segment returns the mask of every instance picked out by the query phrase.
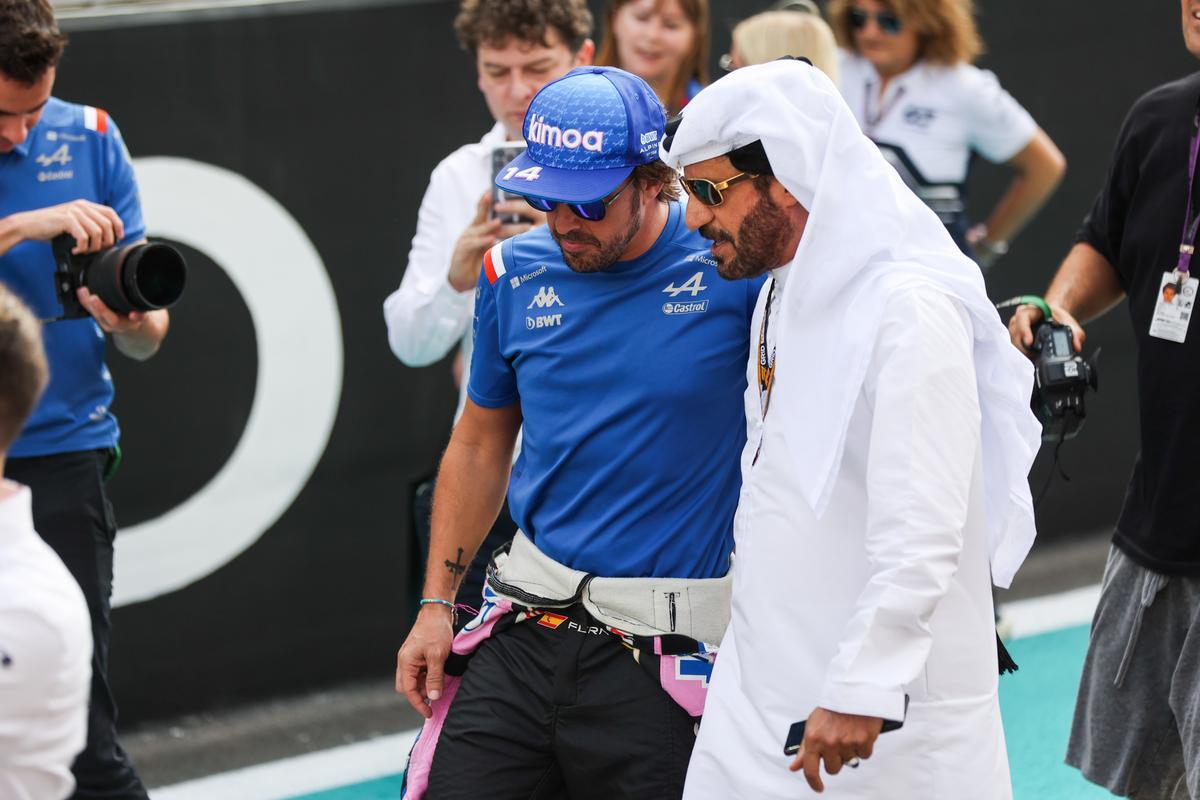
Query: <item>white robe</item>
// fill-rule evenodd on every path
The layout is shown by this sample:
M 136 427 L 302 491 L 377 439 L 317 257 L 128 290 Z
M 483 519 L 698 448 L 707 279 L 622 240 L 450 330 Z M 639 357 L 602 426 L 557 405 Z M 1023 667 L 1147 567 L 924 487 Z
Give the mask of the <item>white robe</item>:
M 825 512 L 818 519 L 801 495 L 781 423 L 791 409 L 775 403 L 762 423 L 755 352 L 750 365 L 746 398 L 748 440 L 742 460 L 743 486 L 736 518 L 732 618 L 718 657 L 687 780 L 684 798 L 817 798 L 783 752 L 787 729 L 819 706 L 846 713 L 901 719 L 905 693 L 911 698 L 903 728 L 879 736 L 871 758 L 832 777 L 822 772 L 827 800 L 1008 800 L 1012 795 L 999 707 L 978 397 L 969 317 L 958 303 L 935 289 L 918 287 L 897 292 L 885 305 L 867 376 L 853 410 L 841 466 Z M 775 396 L 823 391 L 820 376 L 809 376 L 804 387 L 775 386 Z M 794 347 L 821 347 L 821 342 L 783 342 L 778 347 L 780 360 Z M 751 332 L 757 342 L 767 292 L 764 288 Z M 774 309 L 769 329 L 787 331 Z M 785 369 L 776 380 L 801 379 Z

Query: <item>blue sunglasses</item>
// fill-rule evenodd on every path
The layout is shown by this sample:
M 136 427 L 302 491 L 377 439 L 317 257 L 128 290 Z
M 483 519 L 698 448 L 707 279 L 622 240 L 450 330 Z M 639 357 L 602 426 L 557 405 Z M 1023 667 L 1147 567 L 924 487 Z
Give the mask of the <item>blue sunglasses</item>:
M 633 179 L 632 174 L 617 191 L 610 197 L 584 203 L 568 203 L 564 204 L 577 216 L 588 221 L 600 221 L 605 218 L 608 207 L 614 203 L 632 183 Z M 559 206 L 561 202 L 526 196 L 525 199 L 528 205 L 539 211 L 549 213 Z

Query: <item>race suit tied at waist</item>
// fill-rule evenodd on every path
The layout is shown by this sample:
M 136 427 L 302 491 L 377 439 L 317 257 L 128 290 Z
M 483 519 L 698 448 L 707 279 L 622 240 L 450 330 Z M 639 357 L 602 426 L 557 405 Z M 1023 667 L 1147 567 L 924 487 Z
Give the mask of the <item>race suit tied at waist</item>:
M 719 644 L 730 619 L 731 574 L 714 579 L 640 578 L 617 578 L 592 575 L 562 565 L 542 552 L 519 530 L 507 552 L 497 550 L 488 569 L 488 583 L 497 594 L 520 605 L 535 608 L 560 608 L 580 603 L 601 623 L 637 636 L 682 635 L 700 642 Z

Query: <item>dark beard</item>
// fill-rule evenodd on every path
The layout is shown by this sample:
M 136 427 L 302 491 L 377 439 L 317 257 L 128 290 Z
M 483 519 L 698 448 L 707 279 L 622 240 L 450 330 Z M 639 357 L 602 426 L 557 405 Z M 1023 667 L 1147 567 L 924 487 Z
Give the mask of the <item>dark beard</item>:
M 641 222 L 641 196 L 635 192 L 633 196 L 629 226 L 612 241 L 605 243 L 587 235 L 569 234 L 562 238 L 551 229 L 552 236 L 560 245 L 560 251 L 565 263 L 576 273 L 591 273 L 603 271 L 614 265 L 640 230 Z M 561 242 L 564 238 L 571 241 L 580 241 L 600 245 L 598 250 L 591 254 L 571 255 L 561 248 Z
M 729 234 L 710 225 L 700 228 L 701 235 L 711 240 L 728 242 L 733 246 L 734 254 L 732 258 L 724 259 L 714 256 L 717 260 L 717 271 L 724 279 L 737 280 L 758 276 L 769 270 L 783 265 L 786 255 L 784 249 L 790 237 L 791 222 L 782 210 L 765 195 L 760 193 L 755 205 L 744 219 L 735 241 Z

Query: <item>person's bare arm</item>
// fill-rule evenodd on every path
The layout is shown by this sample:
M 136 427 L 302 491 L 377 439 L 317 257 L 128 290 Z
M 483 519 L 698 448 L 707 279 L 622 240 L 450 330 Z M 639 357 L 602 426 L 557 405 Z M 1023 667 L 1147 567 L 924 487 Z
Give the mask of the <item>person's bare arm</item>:
M 452 602 L 464 574 L 503 505 L 516 439 L 522 420 L 519 403 L 496 409 L 483 408 L 468 399 L 463 414 L 454 430 L 439 469 L 433 502 L 430 551 L 422 597 Z M 443 686 L 443 670 L 452 640 L 452 610 L 441 603 L 422 606 L 413 627 L 398 654 L 396 687 L 423 716 L 430 717 L 429 701 L 439 699 Z
M 1115 268 L 1100 252 L 1086 242 L 1079 242 L 1070 251 L 1055 275 L 1044 297 L 1056 320 L 1070 326 L 1074 334 L 1074 348 L 1081 351 L 1086 335 L 1082 326 L 1106 312 L 1119 303 L 1125 296 Z M 1027 354 L 1033 342 L 1033 327 L 1042 319 L 1043 313 L 1034 306 L 1020 306 L 1009 322 L 1010 339 L 1017 347 Z
M 1066 169 L 1066 160 L 1049 136 L 1039 128 L 1029 143 L 1006 163 L 1016 172 L 1006 191 L 994 207 L 978 237 L 970 242 L 974 245 L 982 244 L 981 255 L 985 252 L 987 243 L 1010 242 L 1023 229 L 1059 185 Z
M 113 208 L 82 199 L 58 205 L 9 215 L 0 219 L 0 255 L 4 254 L 13 247 L 26 240 L 48 241 L 64 233 L 72 235 L 76 241 L 75 253 L 95 252 L 112 246 L 124 236 L 123 224 Z
M 107 306 L 102 299 L 84 287 L 80 287 L 76 294 L 81 304 L 105 332 L 111 334 L 118 350 L 127 357 L 140 361 L 147 360 L 157 353 L 168 331 L 170 322 L 169 313 L 165 308 L 144 312 L 133 311 L 125 315 L 117 313 Z

